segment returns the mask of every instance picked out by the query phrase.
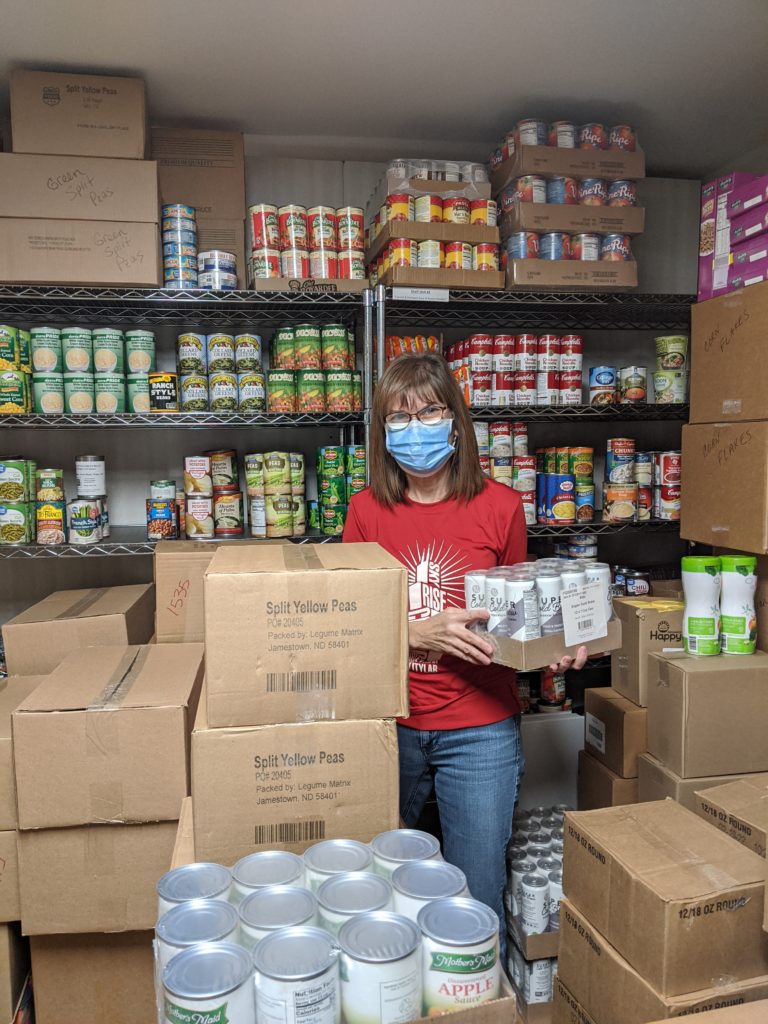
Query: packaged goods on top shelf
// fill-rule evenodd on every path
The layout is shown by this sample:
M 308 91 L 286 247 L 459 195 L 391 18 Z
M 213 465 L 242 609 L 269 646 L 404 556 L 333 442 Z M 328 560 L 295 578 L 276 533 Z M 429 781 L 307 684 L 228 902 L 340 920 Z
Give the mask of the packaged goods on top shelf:
M 489 199 L 491 194 L 487 168 L 482 164 L 470 162 L 398 158 L 390 163 L 378 182 L 369 199 L 366 208 L 366 219 L 369 227 L 390 193 L 406 193 L 414 197 L 429 194 L 437 194 L 443 197 L 462 197 L 466 199 Z
M 436 336 L 427 336 L 421 335 L 407 336 L 387 335 L 385 343 L 385 358 L 388 362 L 403 355 L 414 354 L 421 354 L 433 351 L 438 353 L 441 349 L 441 340 Z
M 535 119 L 524 119 L 517 122 L 512 130 L 506 133 L 505 138 L 491 155 L 491 170 L 514 155 L 523 146 L 545 146 L 568 149 L 594 149 L 633 152 L 637 149 L 637 139 L 635 129 L 627 125 L 618 125 L 608 129 L 598 122 L 579 125 L 569 121 L 548 122 Z
M 768 178 L 734 171 L 702 186 L 701 195 L 698 288 L 697 298 L 700 302 L 765 280 L 768 276 Z
M 197 218 L 195 208 L 185 204 L 176 203 L 162 206 L 162 230 L 164 283 L 166 287 L 179 290 L 200 288 L 204 290 L 225 291 L 238 289 L 238 271 L 237 254 L 214 247 L 199 251 Z

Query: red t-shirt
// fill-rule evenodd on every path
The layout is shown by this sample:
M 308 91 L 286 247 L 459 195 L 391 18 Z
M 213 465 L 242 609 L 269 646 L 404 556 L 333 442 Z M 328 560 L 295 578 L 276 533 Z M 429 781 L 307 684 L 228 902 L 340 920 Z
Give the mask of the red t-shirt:
M 465 608 L 464 577 L 467 572 L 520 562 L 526 557 L 527 541 L 522 501 L 516 491 L 490 480 L 482 493 L 468 503 L 449 499 L 429 505 L 406 500 L 390 509 L 376 502 L 368 488 L 351 499 L 343 537 L 344 542 L 377 542 L 408 568 L 410 620 L 425 619 L 447 608 Z M 412 651 L 410 665 L 410 717 L 400 724 L 423 730 L 440 730 L 471 727 L 495 723 L 520 712 L 513 670 L 497 665 L 476 665 L 452 656 L 430 657 Z

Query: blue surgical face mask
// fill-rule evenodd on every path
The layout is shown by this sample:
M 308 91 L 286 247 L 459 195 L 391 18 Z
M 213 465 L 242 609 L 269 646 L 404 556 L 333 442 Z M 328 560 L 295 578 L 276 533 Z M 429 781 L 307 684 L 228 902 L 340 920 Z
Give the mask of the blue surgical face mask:
M 393 430 L 386 424 L 386 447 L 400 467 L 407 473 L 418 476 L 429 476 L 441 469 L 455 451 L 455 445 L 451 444 L 449 439 L 453 428 L 453 418 L 447 418 L 429 426 L 414 418 L 405 429 Z

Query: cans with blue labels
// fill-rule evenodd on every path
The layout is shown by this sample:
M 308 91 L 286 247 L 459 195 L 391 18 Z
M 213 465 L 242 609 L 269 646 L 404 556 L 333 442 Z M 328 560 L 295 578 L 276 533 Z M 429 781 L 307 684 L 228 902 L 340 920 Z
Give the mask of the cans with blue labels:
M 620 234 L 608 234 L 601 237 L 600 258 L 603 261 L 629 261 L 633 259 L 631 248 L 631 240 L 629 236 Z
M 506 242 L 506 246 L 508 258 L 515 259 L 538 258 L 540 249 L 538 232 L 520 231 L 510 235 Z
M 575 496 L 576 516 L 577 522 L 590 522 L 594 519 L 595 503 L 595 489 L 594 484 L 582 483 L 575 484 Z
M 637 203 L 637 187 L 635 181 L 621 180 L 609 182 L 607 189 L 607 205 L 614 207 L 622 207 L 635 206 Z
M 164 286 L 177 290 L 198 288 L 197 240 L 196 212 L 194 208 L 186 204 L 175 203 L 162 205 L 161 216 Z
M 615 367 L 599 366 L 590 368 L 589 375 L 589 388 L 590 406 L 600 406 L 614 404 L 617 400 L 617 373 Z
M 605 206 L 607 201 L 607 188 L 605 180 L 597 178 L 584 178 L 579 182 L 578 191 L 578 202 L 583 205 Z
M 557 473 L 547 475 L 546 523 L 554 525 L 574 524 L 576 520 L 575 482 L 573 474 Z
M 539 258 L 549 260 L 565 260 L 570 259 L 571 238 L 569 234 L 561 232 L 549 232 L 540 236 L 539 243 Z
M 573 205 L 578 203 L 578 184 L 577 180 L 569 177 L 552 177 L 547 179 L 546 186 L 546 201 L 549 204 L 568 205 Z

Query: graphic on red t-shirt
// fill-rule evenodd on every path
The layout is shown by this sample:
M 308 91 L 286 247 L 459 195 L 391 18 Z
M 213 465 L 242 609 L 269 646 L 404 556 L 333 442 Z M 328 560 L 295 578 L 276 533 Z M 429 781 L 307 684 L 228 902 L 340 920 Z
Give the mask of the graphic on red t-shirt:
M 442 541 L 434 541 L 425 547 L 418 545 L 408 547 L 400 556 L 408 571 L 409 597 L 409 620 L 427 619 L 449 607 L 461 607 L 464 600 L 464 576 L 471 569 L 467 557 L 455 547 Z M 412 672 L 433 673 L 438 671 L 439 656 L 434 652 L 419 653 L 414 651 L 409 661 Z

